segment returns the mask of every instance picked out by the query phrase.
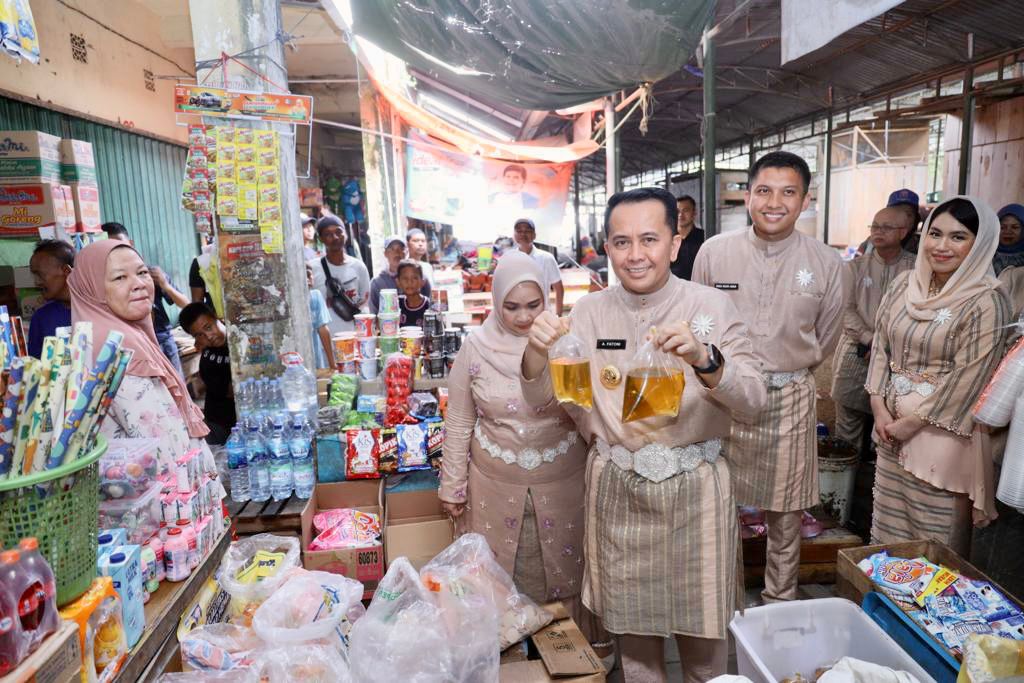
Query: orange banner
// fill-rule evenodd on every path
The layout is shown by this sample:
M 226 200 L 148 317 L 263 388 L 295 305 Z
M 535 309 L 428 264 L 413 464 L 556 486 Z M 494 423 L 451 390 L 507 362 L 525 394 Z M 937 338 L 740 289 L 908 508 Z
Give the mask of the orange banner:
M 280 93 L 261 93 L 230 90 L 199 85 L 177 84 L 175 88 L 174 105 L 176 113 L 234 118 L 242 118 L 307 125 L 312 122 L 313 98 L 310 96 Z

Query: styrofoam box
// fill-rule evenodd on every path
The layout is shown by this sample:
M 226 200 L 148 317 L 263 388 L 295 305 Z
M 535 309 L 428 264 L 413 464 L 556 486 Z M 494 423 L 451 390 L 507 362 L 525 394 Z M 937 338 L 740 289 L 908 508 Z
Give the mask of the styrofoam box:
M 847 656 L 910 673 L 922 683 L 935 683 L 933 679 L 891 638 L 853 602 L 839 598 L 818 599 L 776 603 L 747 609 L 743 615 L 736 613 L 729 627 L 735 639 L 738 674 L 749 678 L 756 683 L 776 683 L 799 672 L 806 680 L 815 680 L 816 669 L 833 665 L 840 659 Z

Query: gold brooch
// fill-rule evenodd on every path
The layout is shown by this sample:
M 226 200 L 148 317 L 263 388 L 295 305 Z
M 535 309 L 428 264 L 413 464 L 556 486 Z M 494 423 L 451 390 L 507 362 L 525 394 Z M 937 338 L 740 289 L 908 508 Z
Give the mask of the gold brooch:
M 603 386 L 608 389 L 612 389 L 618 386 L 622 378 L 621 373 L 618 368 L 613 365 L 607 365 L 600 371 L 600 380 Z

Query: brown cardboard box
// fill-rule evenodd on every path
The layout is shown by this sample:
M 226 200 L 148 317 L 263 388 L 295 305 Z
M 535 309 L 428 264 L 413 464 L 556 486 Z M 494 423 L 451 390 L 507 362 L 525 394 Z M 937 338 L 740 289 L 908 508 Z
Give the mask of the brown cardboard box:
M 26 184 L 41 183 L 58 184 L 60 180 L 60 138 L 42 132 L 20 130 L 22 131 L 0 131 L 0 184 Z
M 69 683 L 79 680 L 82 658 L 77 624 L 70 622 L 63 622 L 56 632 L 43 642 L 37 650 L 22 662 L 20 666 L 3 679 L 5 683 Z
M 406 557 L 417 571 L 454 541 L 454 528 L 451 520 L 442 507 L 436 489 L 385 494 L 386 517 L 384 530 L 385 558 L 388 564 L 398 557 Z
M 553 603 L 545 606 L 546 610 L 555 615 L 555 621 L 531 636 L 530 640 L 541 659 L 523 660 L 514 647 L 502 654 L 499 670 L 499 683 L 548 683 L 555 680 L 576 683 L 598 683 L 606 680 L 606 672 L 602 662 L 592 648 L 574 620 L 570 618 L 562 603 Z
M 94 184 L 75 183 L 69 185 L 74 208 L 75 228 L 76 232 L 97 232 L 101 230 L 102 221 L 100 210 L 99 191 Z
M 924 557 L 933 563 L 944 566 L 969 578 L 989 582 L 1014 603 L 1021 605 L 1021 601 L 943 543 L 931 539 L 884 545 L 872 545 L 846 549 L 838 551 L 836 586 L 837 595 L 860 605 L 866 593 L 876 590 L 871 580 L 858 568 L 857 562 L 885 549 L 892 557 L 912 558 Z
M 68 232 L 73 232 L 75 220 L 73 208 L 68 205 L 70 190 L 67 186 L 38 183 L 17 185 L 0 185 L 0 237 L 17 236 L 46 237 L 65 238 Z
M 96 167 L 92 143 L 71 139 L 61 139 L 60 144 L 60 167 L 62 183 L 78 183 L 95 187 L 97 184 Z
M 315 536 L 313 525 L 313 519 L 316 513 L 324 509 L 351 508 L 380 515 L 383 522 L 382 509 L 380 503 L 381 480 L 358 480 L 335 483 L 317 484 L 301 515 L 303 565 L 305 569 L 336 573 L 361 581 L 367 591 L 373 592 L 384 573 L 384 550 L 381 544 L 365 548 L 322 551 L 308 551 L 308 546 Z

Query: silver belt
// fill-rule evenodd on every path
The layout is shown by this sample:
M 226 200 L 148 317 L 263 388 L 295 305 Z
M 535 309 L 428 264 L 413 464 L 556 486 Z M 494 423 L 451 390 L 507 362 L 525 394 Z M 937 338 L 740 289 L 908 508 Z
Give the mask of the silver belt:
M 635 451 L 631 451 L 620 445 L 612 446 L 598 437 L 596 444 L 598 451 L 602 456 L 607 457 L 622 470 L 632 471 L 649 480 L 658 483 L 678 474 L 695 470 L 699 465 L 705 462 L 713 464 L 717 459 L 721 451 L 721 440 L 716 438 L 682 447 L 671 447 L 661 444 L 652 444 Z
M 766 383 L 768 388 L 773 389 L 780 389 L 791 383 L 803 380 L 810 372 L 806 369 L 799 369 L 801 370 L 782 372 L 764 372 Z
M 894 391 L 897 396 L 904 396 L 911 393 L 917 393 L 923 397 L 929 397 L 935 390 L 935 386 L 927 381 L 915 382 L 904 375 L 894 374 L 891 377 L 891 381 Z

